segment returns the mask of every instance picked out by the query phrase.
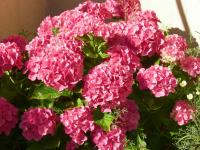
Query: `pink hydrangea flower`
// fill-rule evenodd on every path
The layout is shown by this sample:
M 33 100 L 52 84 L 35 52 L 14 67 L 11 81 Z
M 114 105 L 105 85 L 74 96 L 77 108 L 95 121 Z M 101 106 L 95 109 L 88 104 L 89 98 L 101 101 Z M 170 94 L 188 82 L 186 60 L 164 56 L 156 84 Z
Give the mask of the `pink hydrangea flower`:
M 75 144 L 72 140 L 66 144 L 66 150 L 76 150 L 76 142 Z
M 95 143 L 99 150 L 124 150 L 125 144 L 125 137 L 126 137 L 125 133 L 122 129 L 118 128 L 115 128 L 108 132 L 104 132 L 100 127 L 95 127 L 95 129 L 91 134 L 94 144 Z
M 120 114 L 118 119 L 114 124 L 121 128 L 122 129 L 126 131 L 131 131 L 137 129 L 140 118 L 140 115 L 137 104 L 132 100 L 127 100 L 119 106 L 120 108 Z
M 90 107 L 82 107 L 78 108 L 74 108 L 69 110 L 67 110 L 62 114 L 60 116 L 60 120 L 61 122 L 64 126 L 65 133 L 69 135 L 76 144 L 82 145 L 87 139 L 86 135 L 85 137 L 85 132 L 94 130 L 94 124 L 93 117 L 89 108 Z
M 171 35 L 166 38 L 165 41 L 165 42 L 162 47 L 160 51 L 160 54 L 162 58 L 163 63 L 164 62 L 176 62 L 184 58 L 185 56 L 185 52 L 187 48 L 188 47 L 186 42 L 184 38 L 180 36 L 175 34 L 176 35 Z
M 42 137 L 48 134 L 54 135 L 56 130 L 57 117 L 53 111 L 49 109 L 41 108 L 29 108 L 22 116 L 22 120 L 20 124 L 20 128 L 23 130 L 22 135 L 28 140 L 33 140 L 38 141 L 42 139 Z
M 137 75 L 137 79 L 139 82 L 140 89 L 145 90 L 145 89 L 149 89 L 154 95 L 156 97 L 160 97 L 167 96 L 171 93 L 175 92 L 175 89 L 177 85 L 177 81 L 175 77 L 173 75 L 171 71 L 166 67 L 158 66 L 159 65 L 155 65 L 145 70 L 144 68 L 140 69 Z
M 1 41 L 3 42 L 1 43 L 7 43 L 8 42 L 12 43 L 16 43 L 20 50 L 23 51 L 25 50 L 25 45 L 26 47 L 27 42 L 26 38 L 24 36 L 16 35 L 13 35 L 9 36 Z
M 16 68 L 21 69 L 22 67 L 22 59 L 21 52 L 19 48 L 16 43 L 12 43 L 9 42 L 5 43 L 0 43 L 0 76 L 2 76 L 4 72 L 4 71 L 8 71 L 12 69 L 14 67 L 18 67 Z
M 107 112 L 111 111 L 111 109 L 123 102 L 126 97 L 131 93 L 132 89 L 133 79 L 132 74 L 127 67 L 128 66 L 123 66 L 119 64 L 114 64 L 106 63 L 106 62 L 97 66 L 90 70 L 88 74 L 84 79 L 83 95 L 85 99 L 89 104 L 89 106 L 96 108 L 100 106 L 102 111 Z
M 183 100 L 178 100 L 174 106 L 172 111 L 170 115 L 171 117 L 172 118 L 177 122 L 179 126 L 186 125 L 189 121 L 193 119 L 194 111 L 195 111 L 194 109 L 187 101 Z
M 7 43 L 8 42 L 12 43 L 16 43 L 19 48 L 21 51 L 22 53 L 24 51 L 27 43 L 28 43 L 25 37 L 20 35 L 11 35 L 9 36 L 1 41 L 3 42 L 1 43 Z
M 110 59 L 109 57 L 108 62 L 114 64 L 118 63 L 122 65 L 127 66 L 129 67 L 131 72 L 135 72 L 137 69 L 141 67 L 140 59 L 131 52 L 133 51 L 128 48 L 129 47 L 117 45 L 112 47 L 106 52 L 110 55 Z
M 131 45 L 135 47 L 136 49 L 135 53 L 141 56 L 149 56 L 149 57 L 157 53 L 160 48 L 161 45 L 164 41 L 164 36 L 158 26 L 158 23 L 159 21 L 156 15 L 153 11 L 143 11 L 145 12 L 140 12 L 136 13 L 136 15 L 133 20 L 130 21 L 127 25 L 125 33 L 127 34 L 128 41 L 129 41 Z
M 186 72 L 191 76 L 194 77 L 198 77 L 196 76 L 200 75 L 200 58 L 196 57 L 188 56 L 190 57 L 187 57 L 181 60 L 180 62 L 182 70 Z
M 130 20 L 126 22 L 123 21 L 111 23 L 108 24 L 110 31 L 110 37 L 108 38 L 108 42 L 110 46 L 117 45 L 122 45 L 130 48 L 135 55 L 152 57 L 151 56 L 157 53 L 164 41 L 164 36 L 159 28 L 158 23 L 159 21 L 156 15 L 153 11 L 146 11 L 144 12 L 137 12 L 135 15 L 134 19 Z
M 4 134 L 8 136 L 13 128 L 15 128 L 16 125 L 18 121 L 18 109 L 13 105 L 8 102 L 5 98 L 1 97 L 0 98 L 0 134 L 4 133 Z
M 87 12 L 87 13 L 100 18 L 103 20 L 110 18 L 112 18 L 112 14 L 113 13 L 109 12 L 110 11 L 106 9 L 106 3 L 100 3 L 94 2 L 90 0 L 87 0 L 87 1 L 81 4 L 76 8 L 75 9 L 83 12 Z
M 99 26 L 100 27 L 103 28 L 105 24 L 101 17 L 98 16 L 93 14 L 88 10 L 89 12 L 83 8 L 82 9 L 78 7 L 77 9 L 65 11 L 58 16 L 52 17 L 48 17 L 43 21 L 38 29 L 38 33 L 39 37 L 42 37 L 49 38 L 53 36 L 54 36 L 52 31 L 53 29 L 57 29 L 58 31 L 57 35 L 67 33 L 68 35 L 70 31 L 72 37 L 73 36 L 81 36 L 85 34 L 93 32 L 95 33 L 97 29 L 100 30 Z M 84 8 L 84 4 L 80 4 L 83 5 Z M 88 3 L 90 2 L 85 2 Z
M 82 79 L 83 71 L 83 56 L 81 50 L 81 43 L 72 38 L 71 37 L 71 41 L 67 35 L 67 37 L 63 36 L 55 36 L 57 37 L 53 37 L 49 40 L 49 44 L 46 44 L 44 40 L 44 43 L 41 38 L 36 38 L 27 46 L 27 50 L 29 50 L 30 55 L 30 59 L 27 61 L 26 66 L 26 72 L 29 72 L 28 78 L 33 81 L 37 79 L 42 81 L 47 85 L 52 87 L 60 91 L 64 90 L 65 89 L 71 89 Z
M 113 15 L 113 17 L 121 17 L 125 19 L 129 19 L 129 18 L 133 17 L 134 13 L 141 10 L 141 8 L 140 1 L 138 0 L 106 0 L 105 5 L 106 9 L 112 13 Z

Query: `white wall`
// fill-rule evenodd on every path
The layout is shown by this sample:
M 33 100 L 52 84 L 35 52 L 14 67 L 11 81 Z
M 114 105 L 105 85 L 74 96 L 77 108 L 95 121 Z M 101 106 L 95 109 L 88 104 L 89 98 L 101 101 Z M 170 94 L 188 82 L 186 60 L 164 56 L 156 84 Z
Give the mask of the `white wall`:
M 183 30 L 185 30 L 184 26 L 179 13 L 177 5 L 176 0 L 141 0 L 143 10 L 144 9 L 150 9 L 155 11 L 162 22 L 162 27 L 166 26 L 173 27 L 177 27 Z M 196 39 L 199 43 L 200 45 L 200 34 L 196 33 L 199 32 L 200 32 L 200 0 L 177 0 L 182 3 L 183 8 L 189 27 L 191 32 Z

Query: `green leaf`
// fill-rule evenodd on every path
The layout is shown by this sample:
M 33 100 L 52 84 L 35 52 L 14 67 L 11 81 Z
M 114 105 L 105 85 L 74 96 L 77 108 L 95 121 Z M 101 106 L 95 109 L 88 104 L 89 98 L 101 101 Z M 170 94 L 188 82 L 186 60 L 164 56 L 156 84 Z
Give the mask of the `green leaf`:
M 52 32 L 55 37 L 59 32 L 59 28 L 58 27 L 54 27 L 53 29 L 52 27 Z
M 85 102 L 81 99 L 79 97 L 76 101 L 76 106 L 79 107 L 84 106 Z
M 104 113 L 100 112 L 100 109 L 97 109 L 94 114 L 94 119 L 96 124 L 100 126 L 104 131 L 110 131 L 111 124 L 112 124 L 116 117 L 111 113 Z
M 42 85 L 37 86 L 33 92 L 31 98 L 32 99 L 44 100 L 45 99 L 53 99 L 61 97 L 59 96 L 63 96 L 70 97 L 72 94 L 72 92 L 68 91 L 64 90 L 66 91 L 59 92 L 51 88 L 44 85 L 45 84 L 40 84 Z
M 99 55 L 100 55 L 102 59 L 109 58 L 107 57 L 111 56 L 105 53 L 99 53 Z

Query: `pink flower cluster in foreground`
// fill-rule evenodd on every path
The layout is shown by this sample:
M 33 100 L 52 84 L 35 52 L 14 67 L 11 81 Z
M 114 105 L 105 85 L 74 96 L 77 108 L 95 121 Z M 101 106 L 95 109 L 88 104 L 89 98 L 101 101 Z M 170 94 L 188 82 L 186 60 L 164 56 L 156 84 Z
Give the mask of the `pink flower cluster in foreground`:
M 16 68 L 20 69 L 22 68 L 22 59 L 21 52 L 18 46 L 16 45 L 18 44 L 8 42 L 6 43 L 0 43 L 0 76 L 2 76 L 5 71 L 9 71 L 10 70 L 14 67 L 18 67 Z
M 4 133 L 4 134 L 8 136 L 13 128 L 15 128 L 16 125 L 18 121 L 18 109 L 13 105 L 8 102 L 5 98 L 1 97 L 0 98 L 0 134 Z
M 155 65 L 145 70 L 144 68 L 140 69 L 137 75 L 137 79 L 139 83 L 140 89 L 145 90 L 145 89 L 149 89 L 155 97 L 160 97 L 167 96 L 171 93 L 175 92 L 175 87 L 176 89 L 177 82 L 176 78 L 175 78 L 170 70 L 166 67 L 158 66 L 159 65 Z
M 163 46 L 160 51 L 163 63 L 164 62 L 175 62 L 179 61 L 185 57 L 185 52 L 187 48 L 188 47 L 186 42 L 184 38 L 180 36 L 175 34 L 176 35 L 169 35 L 165 40 L 165 44 L 164 42 Z
M 181 69 L 182 67 L 183 71 L 187 72 L 190 76 L 194 77 L 198 77 L 196 76 L 200 75 L 200 58 L 196 57 L 188 56 L 190 57 L 187 57 L 181 60 L 180 65 L 181 63 Z
M 55 37 L 50 39 L 50 43 L 44 47 L 43 46 L 44 42 L 37 38 L 35 38 L 27 47 L 30 51 L 31 58 L 29 60 L 26 65 L 26 68 L 29 73 L 28 77 L 32 80 L 37 80 L 35 79 L 41 80 L 47 85 L 53 87 L 58 90 L 61 91 L 67 88 L 68 89 L 72 89 L 76 84 L 78 82 L 82 79 L 83 71 L 83 56 L 81 52 L 80 45 L 77 41 L 71 40 L 71 41 L 67 39 L 64 37 Z M 32 51 L 33 49 L 37 49 L 33 52 Z
M 74 108 L 70 110 L 66 110 L 62 115 L 61 113 L 60 120 L 61 122 L 64 126 L 65 133 L 69 135 L 76 144 L 82 145 L 86 140 L 87 142 L 87 138 L 85 135 L 86 132 L 89 131 L 93 131 L 94 129 L 94 123 L 91 111 L 89 108 L 90 107 L 81 107 L 79 108 Z
M 53 111 L 49 109 L 43 108 L 29 108 L 22 116 L 22 120 L 20 124 L 20 128 L 21 128 L 23 132 L 22 133 L 24 137 L 28 140 L 33 140 L 38 141 L 42 139 L 42 137 L 48 134 L 54 135 L 56 130 L 57 117 Z
M 99 150 L 123 150 L 124 148 L 125 142 L 125 138 L 126 136 L 124 131 L 119 128 L 115 128 L 108 132 L 103 131 L 101 128 L 97 127 L 96 127 L 94 131 L 91 133 L 94 144 L 95 143 Z
M 172 118 L 177 122 L 179 126 L 186 125 L 189 121 L 193 119 L 194 111 L 194 109 L 187 101 L 183 100 L 178 100 L 174 106 L 172 111 L 170 115 L 171 117 Z
M 19 48 L 21 51 L 21 52 L 25 50 L 25 47 L 27 43 L 28 45 L 26 38 L 22 36 L 18 35 L 13 35 L 9 36 L 1 41 L 3 43 L 7 43 L 8 42 L 12 43 L 16 43 Z
M 125 98 L 132 92 L 131 88 L 133 83 L 133 79 L 132 75 L 125 65 L 123 66 L 119 64 L 113 64 L 107 63 L 105 62 L 95 67 L 89 71 L 84 80 L 83 95 L 89 106 L 96 108 L 99 106 L 101 107 L 102 111 L 107 112 L 105 111 L 110 112 L 112 108 L 116 107 L 117 106 L 122 102 L 124 102 Z

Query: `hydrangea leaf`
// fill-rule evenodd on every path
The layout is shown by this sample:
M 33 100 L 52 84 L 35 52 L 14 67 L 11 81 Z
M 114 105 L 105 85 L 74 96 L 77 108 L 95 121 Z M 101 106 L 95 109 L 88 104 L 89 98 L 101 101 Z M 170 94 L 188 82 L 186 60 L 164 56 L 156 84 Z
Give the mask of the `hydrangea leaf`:
M 97 109 L 94 114 L 94 119 L 96 124 L 100 126 L 104 131 L 110 131 L 111 124 L 112 124 L 116 117 L 111 113 L 103 113 L 98 109 Z
M 51 88 L 44 85 L 45 84 L 40 84 L 42 85 L 37 86 L 33 92 L 31 98 L 32 99 L 44 100 L 45 99 L 52 99 L 59 98 L 61 96 L 70 97 L 72 94 L 72 92 L 64 90 L 65 91 L 59 92 Z
M 58 27 L 54 27 L 53 29 L 52 27 L 52 32 L 55 37 L 59 32 L 59 28 Z

